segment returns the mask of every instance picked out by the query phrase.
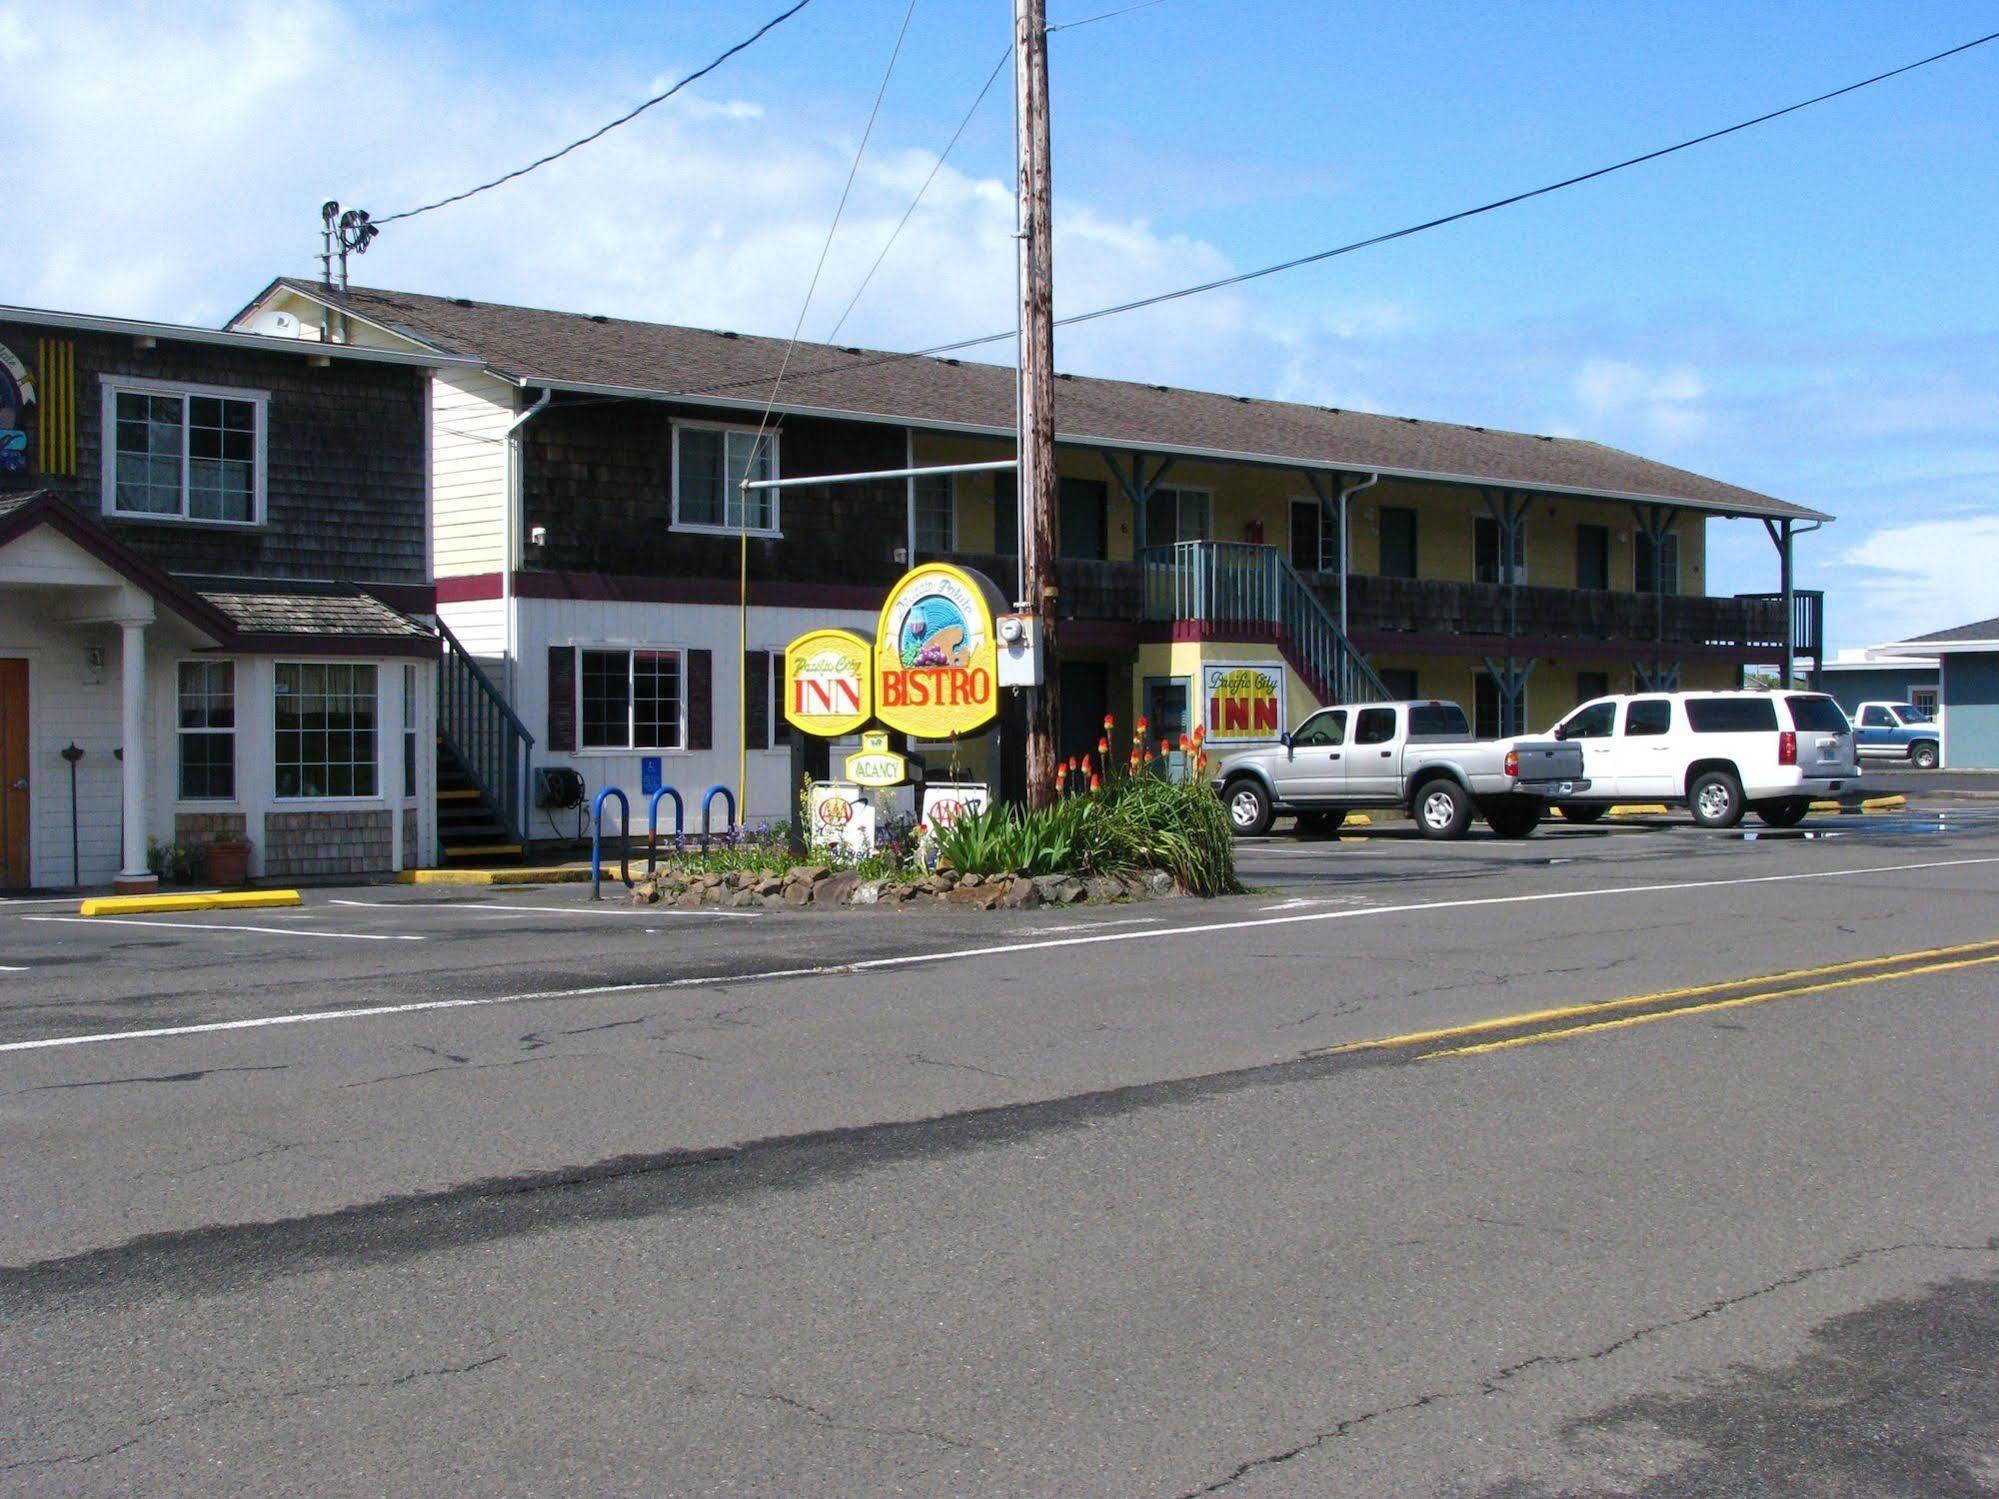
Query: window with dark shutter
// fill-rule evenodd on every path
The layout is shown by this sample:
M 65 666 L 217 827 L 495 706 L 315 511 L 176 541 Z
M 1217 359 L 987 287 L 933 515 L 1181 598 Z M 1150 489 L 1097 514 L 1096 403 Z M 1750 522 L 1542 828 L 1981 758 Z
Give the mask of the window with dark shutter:
M 688 747 L 693 750 L 708 750 L 713 748 L 713 652 L 709 650 L 691 650 L 687 653 L 687 709 Z
M 770 653 L 760 650 L 745 652 L 743 680 L 745 739 L 747 749 L 758 750 L 769 748 L 771 723 L 770 706 Z
M 569 646 L 551 646 L 548 650 L 548 696 L 546 748 L 552 752 L 573 752 L 576 748 L 576 649 Z

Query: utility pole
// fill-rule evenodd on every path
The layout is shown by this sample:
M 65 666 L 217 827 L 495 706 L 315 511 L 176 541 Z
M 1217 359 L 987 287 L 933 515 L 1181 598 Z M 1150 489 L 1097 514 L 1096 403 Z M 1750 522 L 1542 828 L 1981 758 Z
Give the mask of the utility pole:
M 1042 682 L 1026 690 L 1026 790 L 1030 808 L 1048 806 L 1056 797 L 1056 731 L 1059 673 L 1054 665 L 1058 586 L 1055 565 L 1055 509 L 1057 482 L 1054 450 L 1052 272 L 1052 202 L 1045 0 L 1015 0 L 1015 49 L 1020 349 L 1020 414 L 1017 492 L 1021 518 L 1021 576 L 1025 597 L 1018 602 L 1037 616 L 1042 643 Z

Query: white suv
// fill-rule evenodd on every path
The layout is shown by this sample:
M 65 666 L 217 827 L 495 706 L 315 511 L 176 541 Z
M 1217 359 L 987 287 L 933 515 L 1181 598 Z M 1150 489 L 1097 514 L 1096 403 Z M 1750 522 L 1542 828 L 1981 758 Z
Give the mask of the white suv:
M 1718 691 L 1620 695 L 1592 700 L 1571 712 L 1552 731 L 1553 737 L 1583 746 L 1589 796 L 1558 803 L 1566 821 L 1593 822 L 1615 803 L 1684 803 L 1702 827 L 1733 827 L 1750 808 L 1769 826 L 1792 827 L 1804 819 L 1814 799 L 1835 794 L 1856 784 L 1859 775 L 1851 726 L 1834 699 L 1817 693 Z

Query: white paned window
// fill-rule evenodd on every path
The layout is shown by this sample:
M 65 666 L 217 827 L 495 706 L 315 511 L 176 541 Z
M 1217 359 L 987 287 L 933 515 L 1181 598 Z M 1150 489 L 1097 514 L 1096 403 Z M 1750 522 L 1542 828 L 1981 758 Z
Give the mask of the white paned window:
M 235 794 L 235 724 L 233 662 L 224 661 L 180 662 L 177 679 L 177 724 L 179 795 L 182 800 L 232 800 Z
M 111 515 L 242 525 L 261 523 L 264 513 L 266 396 L 262 392 L 144 382 L 107 381 L 104 388 L 104 504 Z
M 955 498 L 954 475 L 915 476 L 912 480 L 916 547 L 919 553 L 934 555 L 955 551 Z
M 403 796 L 407 799 L 416 798 L 418 781 L 417 764 L 417 750 L 418 736 L 416 722 L 418 669 L 414 664 L 406 663 L 402 669 L 403 703 Z
M 674 750 L 684 746 L 684 696 L 681 652 L 668 649 L 582 649 L 578 676 L 580 741 L 584 749 Z
M 1161 546 L 1175 543 L 1207 540 L 1212 538 L 1212 497 L 1208 490 L 1177 487 L 1158 487 L 1148 498 L 1146 517 L 1146 542 L 1148 546 Z
M 762 481 L 778 477 L 777 435 L 767 432 L 760 437 L 755 429 L 678 424 L 674 429 L 674 523 L 678 528 L 777 534 L 778 510 L 775 490 L 745 492 L 740 488 L 745 478 Z
M 1642 593 L 1677 594 L 1680 590 L 1679 533 L 1668 530 L 1655 543 L 1653 538 L 1641 530 L 1634 535 L 1634 582 L 1636 591 Z
M 281 798 L 375 797 L 378 793 L 377 756 L 377 676 L 375 666 L 340 663 L 278 663 L 275 686 L 275 752 L 276 794 Z

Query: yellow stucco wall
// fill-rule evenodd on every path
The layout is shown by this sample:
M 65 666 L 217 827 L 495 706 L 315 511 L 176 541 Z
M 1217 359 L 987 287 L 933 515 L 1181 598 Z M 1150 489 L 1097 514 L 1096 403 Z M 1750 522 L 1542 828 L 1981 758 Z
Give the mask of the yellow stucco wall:
M 1352 499 L 1350 518 L 1353 572 L 1372 575 L 1380 569 L 1380 509 L 1388 505 L 1416 510 L 1419 576 L 1446 581 L 1471 581 L 1475 573 L 1475 517 L 1488 513 L 1483 496 L 1474 488 L 1386 478 Z M 1260 539 L 1266 544 L 1289 550 L 1293 500 L 1311 500 L 1312 487 L 1300 470 L 1178 461 L 1162 481 L 1165 486 L 1208 490 L 1212 498 L 1213 540 L 1230 541 Z M 1576 526 L 1600 524 L 1610 531 L 1609 573 L 1612 589 L 1631 590 L 1635 583 L 1634 513 L 1628 504 L 1540 495 L 1530 504 L 1526 535 L 1527 583 L 1564 588 L 1576 586 Z M 1131 560 L 1135 543 L 1132 507 L 1110 476 L 1102 455 L 1089 449 L 1059 448 L 1057 469 L 1064 476 L 1108 483 L 1107 550 L 1110 560 Z M 968 474 L 956 478 L 957 541 L 963 551 L 994 551 L 993 474 Z M 1001 440 L 918 433 L 913 440 L 917 465 L 985 461 L 1012 455 L 1012 444 Z M 1680 593 L 1705 592 L 1705 516 L 1683 513 L 1674 524 L 1680 539 Z

